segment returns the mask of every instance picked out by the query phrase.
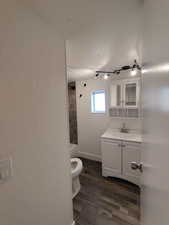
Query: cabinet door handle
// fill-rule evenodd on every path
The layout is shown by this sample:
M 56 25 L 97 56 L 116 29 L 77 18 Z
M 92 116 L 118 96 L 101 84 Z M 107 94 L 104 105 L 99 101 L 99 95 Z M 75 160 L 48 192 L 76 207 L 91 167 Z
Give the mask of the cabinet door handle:
M 122 144 L 121 147 L 126 147 L 126 145 Z
M 143 166 L 141 162 L 140 164 L 135 162 L 131 162 L 130 165 L 131 165 L 131 169 L 134 170 L 139 170 L 142 174 L 143 170 Z

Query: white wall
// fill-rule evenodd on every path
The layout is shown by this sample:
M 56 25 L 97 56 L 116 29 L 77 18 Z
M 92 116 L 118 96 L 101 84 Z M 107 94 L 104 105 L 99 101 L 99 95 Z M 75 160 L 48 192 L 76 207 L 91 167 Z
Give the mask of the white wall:
M 142 225 L 169 225 L 169 219 L 168 207 L 169 199 L 169 41 L 169 31 L 167 28 L 169 25 L 169 0 L 145 0 L 144 12 L 144 41 L 143 62 L 146 66 L 147 69 L 143 76 L 143 90 L 144 96 L 143 100 L 144 118 L 144 139 L 143 156 L 142 160 L 144 165 L 143 182 L 142 209 Z
M 0 85 L 0 159 L 12 156 L 13 160 L 13 177 L 6 183 L 0 185 L 0 224 L 5 225 L 33 225 L 37 224 L 42 225 L 70 225 L 73 219 L 72 214 L 71 189 L 69 162 L 69 158 L 67 148 L 67 117 L 65 71 L 65 57 L 64 42 L 57 35 L 50 26 L 44 23 L 37 17 L 30 12 L 23 8 L 19 8 L 15 1 L 10 1 L 6 0 L 1 3 L 0 12 L 0 76 L 1 80 Z
M 76 82 L 77 105 L 77 111 L 78 133 L 78 148 L 80 152 L 81 156 L 90 158 L 98 160 L 101 158 L 100 143 L 100 137 L 105 131 L 108 127 L 116 129 L 121 127 L 123 122 L 125 122 L 127 127 L 131 129 L 141 130 L 141 119 L 117 119 L 109 117 L 108 107 L 109 95 L 109 87 L 110 81 L 90 79 L 86 81 L 87 86 L 85 87 L 81 84 L 81 80 Z M 91 100 L 90 96 L 92 91 L 99 90 L 104 88 L 106 92 L 107 106 L 107 114 L 97 114 L 91 113 Z M 83 94 L 82 98 L 79 98 L 80 94 Z

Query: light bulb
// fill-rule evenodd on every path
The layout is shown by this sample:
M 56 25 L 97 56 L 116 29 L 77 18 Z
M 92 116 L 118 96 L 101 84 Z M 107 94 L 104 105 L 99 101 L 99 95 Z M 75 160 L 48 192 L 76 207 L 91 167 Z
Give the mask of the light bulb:
M 105 80 L 107 80 L 109 76 L 107 75 L 109 74 L 105 74 L 104 77 Z
M 161 70 L 164 71 L 169 71 L 169 64 L 165 64 L 161 66 Z
M 147 70 L 145 69 L 141 69 L 141 73 L 143 74 L 147 72 Z
M 136 76 L 137 74 L 137 69 L 132 69 L 131 72 L 131 76 Z

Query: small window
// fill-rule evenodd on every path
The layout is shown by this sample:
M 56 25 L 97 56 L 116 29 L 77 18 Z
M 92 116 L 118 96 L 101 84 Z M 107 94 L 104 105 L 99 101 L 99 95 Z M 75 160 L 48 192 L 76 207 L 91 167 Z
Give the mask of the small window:
M 105 91 L 103 90 L 98 90 L 100 91 L 96 91 L 91 94 L 91 109 L 92 113 L 105 113 L 106 111 L 105 93 Z

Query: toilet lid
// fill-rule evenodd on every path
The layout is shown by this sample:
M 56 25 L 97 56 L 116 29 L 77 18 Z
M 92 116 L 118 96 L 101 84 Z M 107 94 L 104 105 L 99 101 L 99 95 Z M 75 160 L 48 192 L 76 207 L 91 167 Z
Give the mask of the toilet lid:
M 71 171 L 73 176 L 79 175 L 82 169 L 83 165 L 82 166 L 82 161 L 80 159 L 76 158 L 71 158 Z

